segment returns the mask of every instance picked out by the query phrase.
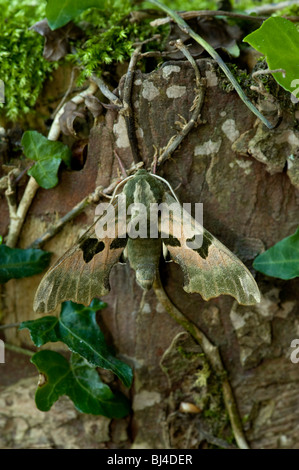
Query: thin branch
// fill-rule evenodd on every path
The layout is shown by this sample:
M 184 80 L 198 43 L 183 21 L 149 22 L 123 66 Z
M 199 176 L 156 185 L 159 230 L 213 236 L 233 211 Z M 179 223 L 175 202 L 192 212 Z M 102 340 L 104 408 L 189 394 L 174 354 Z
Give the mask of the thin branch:
M 211 365 L 214 371 L 222 382 L 223 397 L 230 420 L 234 435 L 239 448 L 244 449 L 248 449 L 249 447 L 246 441 L 234 396 L 218 349 L 215 345 L 213 345 L 203 332 L 193 323 L 184 316 L 172 303 L 163 288 L 159 274 L 156 278 L 153 287 L 156 295 L 159 301 L 174 320 L 193 336 L 194 339 L 198 342 Z
M 63 113 L 64 113 L 66 104 L 65 103 L 56 114 L 54 120 L 52 124 L 47 138 L 54 141 L 58 140 L 61 131 L 60 127 L 59 120 Z M 85 97 L 92 95 L 98 90 L 98 86 L 97 85 L 94 81 L 91 81 L 89 87 L 72 98 L 70 101 L 76 104 L 80 104 L 84 102 Z
M 12 248 L 16 246 L 23 225 L 29 208 L 34 198 L 36 193 L 40 186 L 31 175 L 28 182 L 24 193 L 18 207 L 14 206 L 12 202 L 13 194 L 12 188 L 8 188 L 6 194 L 10 215 L 10 221 L 9 232 L 6 238 L 6 245 Z M 65 105 L 57 112 L 48 134 L 48 139 L 54 141 L 58 140 L 61 131 L 59 123 L 59 117 L 63 114 Z M 71 101 L 78 104 L 83 102 L 85 97 L 96 92 L 98 88 L 94 82 L 91 82 L 88 88 L 72 98 Z
M 76 205 L 66 214 L 62 217 L 55 223 L 50 226 L 45 233 L 31 243 L 28 248 L 38 248 L 50 239 L 59 232 L 66 223 L 72 220 L 80 214 L 86 207 L 91 204 L 102 191 L 103 193 L 103 186 L 98 186 L 95 191 L 87 196 L 83 199 Z
M 135 70 L 136 65 L 142 48 L 142 44 L 139 44 L 131 56 L 128 68 L 125 79 L 124 88 L 123 104 L 123 108 L 120 112 L 124 117 L 126 123 L 127 131 L 133 158 L 134 162 L 137 163 L 141 161 L 138 149 L 138 143 L 137 139 L 134 119 L 134 115 L 132 107 L 131 98 L 133 81 Z
M 158 7 L 164 11 L 176 22 L 180 29 L 191 37 L 207 51 L 211 56 L 218 64 L 230 81 L 241 99 L 252 112 L 270 129 L 274 127 L 258 110 L 251 102 L 245 94 L 237 81 L 223 60 L 211 45 L 207 42 L 199 35 L 193 31 L 187 23 L 181 18 L 179 14 L 174 11 L 166 6 L 162 4 L 157 0 L 149 0 L 149 2 Z
M 5 343 L 5 349 L 10 350 L 17 353 L 26 355 L 31 357 L 32 356 L 35 354 L 34 352 L 17 346 L 7 343 Z
M 65 102 L 67 98 L 70 94 L 72 90 L 73 85 L 75 76 L 75 71 L 79 68 L 77 67 L 73 67 L 71 73 L 70 82 L 68 87 L 62 99 L 56 108 L 53 114 L 52 113 L 52 118 L 54 119 L 58 111 L 61 109 Z
M 235 18 L 248 20 L 257 21 L 261 22 L 267 19 L 267 17 L 261 16 L 252 16 L 252 15 L 226 11 L 220 10 L 197 10 L 199 11 L 194 11 L 178 12 L 179 16 L 185 20 L 189 20 L 198 17 L 207 17 L 222 16 Z M 173 21 L 173 19 L 169 17 L 164 18 L 159 18 L 150 22 L 151 26 L 155 27 L 166 24 Z
M 298 5 L 298 0 L 288 0 L 290 1 L 285 1 L 278 3 L 271 3 L 259 6 L 255 6 L 255 7 L 248 9 L 246 9 L 246 12 L 249 13 L 256 12 L 262 14 L 271 14 L 275 12 L 283 9 L 290 6 L 294 5 Z
M 113 193 L 120 181 L 116 180 L 107 187 L 99 186 L 91 193 L 84 198 L 76 205 L 66 214 L 48 228 L 46 232 L 32 242 L 28 248 L 38 248 L 57 234 L 67 222 L 71 221 L 92 203 L 98 202 L 101 195 L 105 196 Z M 135 172 L 137 168 L 141 167 L 141 164 L 136 166 L 134 165 L 127 171 L 128 175 L 129 175 Z
M 110 101 L 115 104 L 119 106 L 121 106 L 121 102 L 119 98 L 110 91 L 107 85 L 102 78 L 97 76 L 94 74 L 92 74 L 91 77 L 92 81 L 96 84 L 104 96 Z
M 10 213 L 10 221 L 9 232 L 6 238 L 6 245 L 12 248 L 16 246 L 25 218 L 29 208 L 39 187 L 39 185 L 33 177 L 31 176 L 26 186 L 26 188 L 18 207 L 15 213 Z
M 22 322 L 19 322 L 15 323 L 8 324 L 2 325 L 0 325 L 0 330 L 8 329 L 10 328 L 19 327 L 21 323 Z
M 193 110 L 191 117 L 188 123 L 183 126 L 181 130 L 175 137 L 171 138 L 168 144 L 160 156 L 158 160 L 158 166 L 165 162 L 181 143 L 183 140 L 198 121 L 199 116 L 204 100 L 204 94 L 205 88 L 203 85 L 198 67 L 195 60 L 180 39 L 175 42 L 176 47 L 180 49 L 184 54 L 188 60 L 191 64 L 195 72 L 196 82 L 196 96 L 191 110 Z
M 266 69 L 264 69 L 258 70 L 252 73 L 252 78 L 257 79 L 255 78 L 259 75 L 271 74 L 276 73 L 282 73 L 283 78 L 285 78 L 286 74 L 286 72 L 285 70 L 281 68 L 272 70 L 268 68 Z
M 185 20 L 188 20 L 199 17 L 229 17 L 244 20 L 262 22 L 269 18 L 266 16 L 259 16 L 246 13 L 241 13 L 219 10 L 197 10 L 199 11 L 194 11 L 178 12 L 179 16 Z M 164 18 L 159 18 L 150 22 L 151 27 L 155 27 L 166 24 L 174 20 L 169 17 Z M 294 22 L 299 21 L 299 16 L 283 16 L 283 18 L 287 19 Z
M 16 186 L 14 177 L 15 173 L 15 169 L 11 171 L 8 173 L 6 183 L 7 184 L 7 188 L 5 192 L 5 196 L 7 201 L 9 211 L 9 215 L 11 219 L 15 218 L 16 216 L 17 211 L 16 194 Z

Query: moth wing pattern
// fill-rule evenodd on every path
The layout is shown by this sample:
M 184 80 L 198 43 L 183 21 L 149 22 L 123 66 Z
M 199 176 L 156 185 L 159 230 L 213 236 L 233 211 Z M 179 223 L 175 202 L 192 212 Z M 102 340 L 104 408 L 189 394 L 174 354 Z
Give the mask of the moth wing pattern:
M 167 248 L 172 259 L 181 266 L 184 276 L 184 290 L 189 293 L 200 293 L 205 301 L 223 294 L 230 295 L 236 299 L 240 305 L 253 305 L 260 302 L 260 293 L 257 285 L 252 275 L 243 263 L 227 248 L 222 243 L 206 230 L 193 218 L 191 218 L 191 225 L 192 231 L 188 235 L 188 230 L 182 232 L 178 243 L 174 243 L 172 238 L 163 240 Z M 190 248 L 187 243 L 192 237 L 195 229 L 202 234 L 203 240 L 202 246 L 198 249 Z M 181 217 L 177 218 L 177 214 L 170 213 L 170 228 L 178 229 L 177 224 L 181 224 Z M 168 204 L 175 202 L 175 198 L 165 192 L 165 202 Z M 161 220 L 161 233 L 168 228 L 163 227 L 163 220 Z M 182 215 L 183 207 L 180 211 Z
M 106 238 L 99 239 L 96 234 L 96 226 L 101 215 L 83 235 L 76 244 L 65 253 L 47 272 L 40 283 L 36 292 L 33 307 L 36 312 L 43 313 L 47 313 L 55 309 L 59 303 L 69 300 L 88 306 L 93 298 L 107 294 L 110 289 L 109 280 L 109 276 L 111 269 L 118 261 L 125 247 L 127 240 L 124 236 L 126 233 L 126 224 L 118 220 L 117 211 L 115 211 L 116 238 Z M 116 209 L 116 202 L 114 206 Z

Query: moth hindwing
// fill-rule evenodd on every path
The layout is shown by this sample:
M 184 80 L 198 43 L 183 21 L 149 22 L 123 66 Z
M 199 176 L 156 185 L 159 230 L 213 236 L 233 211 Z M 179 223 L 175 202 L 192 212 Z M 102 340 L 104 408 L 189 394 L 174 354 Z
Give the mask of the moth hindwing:
M 125 183 L 122 193 L 125 197 L 125 216 L 121 216 L 118 201 L 114 201 L 112 214 L 113 220 L 106 216 L 106 224 L 115 223 L 115 235 L 99 237 L 96 228 L 98 220 L 92 225 L 75 246 L 65 253 L 46 274 L 39 285 L 35 298 L 34 310 L 45 313 L 55 309 L 58 303 L 69 299 L 88 306 L 93 297 L 105 295 L 109 290 L 109 275 L 112 267 L 119 259 L 125 249 L 131 266 L 136 272 L 136 280 L 143 289 L 151 288 L 159 269 L 159 264 L 164 245 L 173 261 L 179 264 L 184 274 L 184 290 L 190 293 L 195 292 L 200 293 L 205 300 L 224 294 L 231 295 L 240 303 L 246 305 L 254 304 L 260 301 L 260 292 L 251 274 L 241 261 L 211 234 L 203 228 L 199 222 L 192 218 L 190 228 L 182 227 L 185 212 L 181 205 L 176 205 L 176 211 L 169 210 L 167 218 L 160 215 L 153 225 L 151 218 L 153 205 L 156 207 L 164 204 L 168 208 L 177 202 L 166 190 L 166 185 L 154 175 L 149 174 L 146 170 L 140 170 Z M 192 247 L 194 232 L 202 236 L 202 246 Z

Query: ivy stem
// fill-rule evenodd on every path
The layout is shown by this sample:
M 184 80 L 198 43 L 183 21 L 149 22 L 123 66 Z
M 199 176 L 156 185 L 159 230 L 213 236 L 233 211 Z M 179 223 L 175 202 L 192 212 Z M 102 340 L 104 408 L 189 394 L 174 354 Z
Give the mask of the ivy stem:
M 202 349 L 213 369 L 221 381 L 224 401 L 229 417 L 236 442 L 240 449 L 249 449 L 243 430 L 241 421 L 236 403 L 230 383 L 228 379 L 226 371 L 221 358 L 219 350 L 197 326 L 184 316 L 182 312 L 172 303 L 163 287 L 159 274 L 157 274 L 153 287 L 156 295 L 159 301 L 174 320 L 179 324 L 195 339 Z
M 157 0 L 149 0 L 149 2 L 158 7 L 167 13 L 176 23 L 183 32 L 187 34 L 191 37 L 207 51 L 210 55 L 218 64 L 232 84 L 241 99 L 250 110 L 270 129 L 274 127 L 258 110 L 251 102 L 245 94 L 237 81 L 223 60 L 211 45 L 207 42 L 199 35 L 193 31 L 190 27 L 179 14 L 161 3 Z
M 17 346 L 11 344 L 5 343 L 5 349 L 10 350 L 14 352 L 30 356 L 30 357 L 33 356 L 34 352 Z
M 2 325 L 0 325 L 0 330 L 8 329 L 10 328 L 19 327 L 21 323 L 22 322 L 19 322 L 15 323 L 8 324 Z

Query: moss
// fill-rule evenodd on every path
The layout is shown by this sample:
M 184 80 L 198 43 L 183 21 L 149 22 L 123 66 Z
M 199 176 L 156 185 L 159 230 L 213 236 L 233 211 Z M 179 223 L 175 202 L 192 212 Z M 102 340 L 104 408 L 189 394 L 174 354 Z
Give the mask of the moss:
M 42 19 L 45 15 L 45 11 L 43 2 L 24 0 L 19 1 L 13 0 L 0 0 L 1 15 L 0 20 L 0 67 L 1 73 L 0 78 L 4 81 L 6 102 L 0 105 L 1 114 L 14 121 L 20 118 L 20 115 L 31 111 L 39 95 L 44 81 L 49 75 L 55 66 L 55 64 L 47 62 L 42 56 L 44 39 L 35 32 L 29 29 L 34 23 Z
M 44 38 L 30 28 L 33 24 L 45 18 L 45 3 L 37 0 L 0 0 L 1 13 L 0 24 L 0 62 L 1 78 L 5 85 L 5 92 L 6 102 L 0 106 L 4 111 L 3 115 L 13 121 L 19 120 L 25 113 L 32 112 L 45 80 L 58 65 L 62 64 L 64 60 L 57 62 L 48 62 L 43 57 Z M 82 84 L 93 72 L 99 74 L 111 64 L 116 64 L 130 59 L 133 48 L 133 43 L 153 36 L 158 30 L 149 25 L 150 19 L 146 19 L 133 23 L 129 20 L 132 9 L 131 0 L 107 0 L 105 10 L 89 9 L 74 20 L 83 30 L 85 35 L 83 40 L 75 42 L 75 53 L 69 54 L 66 60 L 71 61 L 76 65 L 81 64 L 82 68 L 78 84 Z M 168 29 L 164 27 L 165 37 Z M 153 48 L 153 42 L 147 46 Z

